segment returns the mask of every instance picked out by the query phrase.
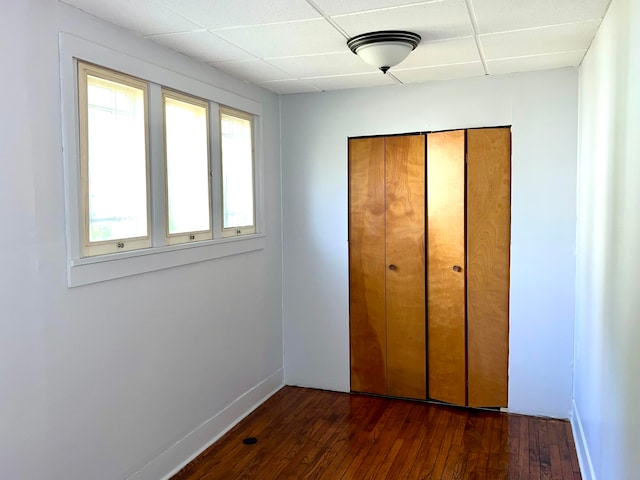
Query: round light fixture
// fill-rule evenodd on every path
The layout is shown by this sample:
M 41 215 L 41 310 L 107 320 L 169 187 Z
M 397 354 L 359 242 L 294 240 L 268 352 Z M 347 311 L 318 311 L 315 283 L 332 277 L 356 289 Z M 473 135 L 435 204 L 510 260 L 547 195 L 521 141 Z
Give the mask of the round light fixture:
M 403 61 L 417 46 L 421 40 L 421 36 L 413 32 L 394 30 L 388 30 L 361 34 L 351 38 L 347 42 L 348 47 L 356 54 L 362 58 L 365 62 L 379 69 L 385 74 L 392 67 Z

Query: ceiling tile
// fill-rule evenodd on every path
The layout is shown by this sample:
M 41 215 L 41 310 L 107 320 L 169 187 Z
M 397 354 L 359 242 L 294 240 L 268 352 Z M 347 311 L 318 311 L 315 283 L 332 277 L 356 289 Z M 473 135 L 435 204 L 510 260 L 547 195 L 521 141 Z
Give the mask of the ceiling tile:
M 423 42 L 400 64 L 392 70 L 399 69 L 414 68 L 426 66 L 446 65 L 453 64 L 480 61 L 478 50 L 473 36 L 449 40 L 445 40 L 433 42 Z
M 404 83 L 417 83 L 436 80 L 442 80 L 467 77 L 480 76 L 484 75 L 484 71 L 481 61 L 458 64 L 399 70 L 393 71 L 393 74 Z
M 377 71 L 375 68 L 367 64 L 350 51 L 340 53 L 335 53 L 301 56 L 266 59 L 268 62 L 298 78 L 307 77 L 314 77 L 372 72 Z
M 432 3 L 441 1 L 443 0 L 428 0 L 424 1 L 414 0 L 351 0 L 347 1 L 343 0 L 314 0 L 316 5 L 326 14 L 330 16 L 387 8 L 392 7 L 408 5 L 420 3 Z
M 503 58 L 508 58 L 587 49 L 597 30 L 600 21 L 583 22 L 536 28 L 500 33 L 480 35 L 479 39 L 486 59 L 491 60 Z
M 200 26 L 164 7 L 159 0 L 111 0 L 107 1 L 101 0 L 63 0 L 67 4 L 73 6 L 93 15 L 142 35 L 165 33 L 185 32 L 200 28 Z
M 594 19 L 599 19 L 604 16 L 610 0 L 498 0 L 476 0 L 472 2 L 480 33 L 489 33 L 541 26 L 584 21 Z
M 466 4 L 472 7 L 481 34 L 478 38 L 490 72 L 495 74 L 579 65 L 611 0 L 268 0 L 59 0 L 93 15 L 142 35 L 162 45 L 214 66 L 239 78 L 283 94 L 393 84 L 391 78 L 380 74 L 350 52 L 340 31 L 351 36 L 375 30 L 400 29 L 415 31 L 422 36 L 422 42 L 412 54 L 392 71 L 401 81 L 408 83 L 483 74 Z M 338 30 L 322 17 L 316 8 L 331 18 Z
M 154 36 L 146 37 L 151 40 L 179 52 L 208 63 L 214 63 L 228 61 L 254 59 L 252 55 L 230 44 L 226 41 L 209 32 L 203 30 L 198 32 L 180 33 Z
M 490 74 L 499 74 L 528 71 L 567 67 L 579 65 L 587 50 L 580 50 L 578 51 L 557 53 L 553 54 L 540 55 L 494 60 L 488 61 L 487 63 Z
M 261 83 L 260 86 L 280 94 L 292 94 L 313 92 L 317 92 L 321 90 L 306 82 L 301 80 L 280 80 Z
M 326 20 L 316 20 L 300 21 L 223 30 L 215 30 L 216 34 L 234 44 L 258 57 L 263 58 L 293 56 L 348 51 L 344 37 L 337 32 Z
M 322 16 L 304 0 L 253 0 L 231 1 L 193 0 L 156 0 L 173 10 L 179 12 L 187 18 L 209 29 L 254 25 L 317 18 Z
M 445 1 L 420 4 L 354 14 L 335 16 L 331 18 L 351 36 L 378 30 L 407 30 L 416 32 L 422 36 L 423 41 L 429 41 L 447 39 L 473 35 L 472 25 L 465 4 L 463 0 L 443 0 Z
M 397 83 L 390 77 L 379 72 L 371 73 L 320 77 L 304 79 L 319 89 L 324 91 L 329 90 L 334 90 L 371 87 L 389 85 L 393 85 Z
M 241 79 L 245 79 L 253 83 L 259 83 L 267 81 L 290 79 L 293 76 L 287 73 L 262 60 L 256 59 L 254 60 L 248 60 L 213 64 L 215 67 Z

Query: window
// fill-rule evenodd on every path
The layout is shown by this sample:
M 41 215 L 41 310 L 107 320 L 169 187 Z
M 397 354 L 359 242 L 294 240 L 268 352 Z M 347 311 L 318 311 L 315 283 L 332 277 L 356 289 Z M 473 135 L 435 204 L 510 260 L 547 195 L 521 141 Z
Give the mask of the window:
M 61 81 L 68 287 L 72 287 L 259 250 L 265 248 L 262 159 L 262 104 L 250 97 L 216 87 L 206 73 L 196 68 L 191 69 L 167 56 L 165 65 L 136 56 L 137 39 L 130 39 L 128 53 L 64 32 L 60 32 L 60 77 Z M 233 135 L 236 153 L 225 154 L 225 173 L 228 179 L 223 182 L 221 110 L 240 122 L 244 148 Z M 230 144 L 225 138 L 225 153 Z
M 218 237 L 236 236 L 255 233 L 253 116 L 244 112 L 220 106 L 220 179 L 213 178 L 210 151 L 209 101 L 162 87 L 162 130 L 149 132 L 147 119 L 149 83 L 127 75 L 78 61 L 79 89 L 82 209 L 84 229 L 83 256 L 91 256 L 163 245 L 172 245 L 213 239 L 212 186 L 222 192 L 222 216 Z M 164 158 L 164 218 L 152 217 L 149 178 L 149 139 L 151 135 L 162 135 Z M 164 239 L 152 238 L 157 225 L 151 225 L 153 219 L 164 224 Z
M 228 236 L 255 232 L 254 183 L 253 146 L 253 123 L 250 115 L 227 108 L 220 108 L 222 181 L 223 235 Z
M 149 232 L 149 200 L 147 126 L 146 116 L 147 106 L 147 84 L 134 78 L 84 63 L 79 63 L 80 168 L 82 181 L 82 195 L 81 208 L 84 226 L 82 234 L 83 254 L 87 256 L 148 247 L 152 244 Z
M 166 57 L 166 66 L 135 56 L 135 39 L 127 54 L 61 31 L 60 50 L 64 170 L 65 176 L 68 287 L 72 287 L 259 250 L 265 248 L 261 145 L 262 105 L 258 100 L 213 86 L 208 75 L 195 68 L 181 74 L 182 65 Z M 242 123 L 244 151 L 235 138 L 237 154 L 224 155 L 227 180 L 223 182 L 221 109 Z M 227 198 L 226 208 L 223 204 L 223 183 Z M 225 209 L 233 214 L 223 218 Z M 225 139 L 225 152 L 230 143 Z
M 166 219 L 167 243 L 171 244 L 210 239 L 212 235 L 209 153 L 208 104 L 203 101 L 174 92 L 163 90 L 166 185 Z

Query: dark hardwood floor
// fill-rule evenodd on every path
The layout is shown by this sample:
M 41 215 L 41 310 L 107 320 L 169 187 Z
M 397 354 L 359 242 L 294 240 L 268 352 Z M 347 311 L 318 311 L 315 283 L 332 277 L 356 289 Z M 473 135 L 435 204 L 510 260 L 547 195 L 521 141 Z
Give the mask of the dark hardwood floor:
M 173 480 L 270 479 L 488 479 L 492 480 L 507 479 L 581 479 L 570 424 L 565 421 L 466 409 L 425 403 L 291 387 L 285 387 L 174 476 Z M 257 437 L 257 444 L 247 445 L 242 442 L 246 437 Z

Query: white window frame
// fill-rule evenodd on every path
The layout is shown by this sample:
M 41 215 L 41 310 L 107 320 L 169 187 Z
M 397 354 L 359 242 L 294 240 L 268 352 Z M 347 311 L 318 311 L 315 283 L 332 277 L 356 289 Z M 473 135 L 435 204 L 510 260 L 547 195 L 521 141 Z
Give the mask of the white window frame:
M 213 178 L 211 166 L 211 134 L 209 113 L 210 107 L 210 102 L 202 99 L 166 88 L 162 88 L 163 127 L 164 153 L 165 193 L 165 237 L 167 245 L 171 245 L 209 240 L 213 239 L 212 198 L 212 178 Z M 166 147 L 167 136 L 166 133 L 166 101 L 164 100 L 168 98 L 204 108 L 206 117 L 207 142 L 208 200 L 209 230 L 204 230 L 175 233 L 173 234 L 169 232 L 169 206 L 168 191 L 169 187 L 168 170 L 168 163 Z
M 61 31 L 60 36 L 60 59 L 62 100 L 63 146 L 67 249 L 67 282 L 69 287 L 74 287 L 263 249 L 266 243 L 264 212 L 262 143 L 262 106 L 260 102 L 222 89 L 200 80 L 186 76 L 177 71 Z M 148 81 L 148 114 L 150 169 L 151 225 L 152 246 L 148 248 L 87 257 L 83 257 L 83 229 L 78 106 L 78 60 Z M 167 245 L 166 241 L 164 148 L 163 128 L 162 87 L 209 101 L 210 147 L 213 182 L 219 182 L 219 187 L 214 183 L 212 193 L 213 239 L 176 245 Z M 219 129 L 219 108 L 221 104 L 252 115 L 254 132 L 254 173 L 255 233 L 230 237 L 223 237 L 221 225 L 221 197 L 216 193 L 221 187 Z
M 252 168 L 252 180 L 254 187 L 253 210 L 253 217 L 254 221 L 252 225 L 248 225 L 233 227 L 224 227 L 224 210 L 222 198 L 224 194 L 223 181 L 223 174 L 222 153 L 220 155 L 220 192 L 221 200 L 220 211 L 222 226 L 222 237 L 228 237 L 251 234 L 256 232 L 256 209 L 255 186 L 255 146 L 256 140 L 255 135 L 254 116 L 245 112 L 225 106 L 220 106 L 218 121 L 221 124 L 223 114 L 250 121 L 251 130 Z M 222 151 L 222 145 L 219 149 Z
M 79 128 L 81 195 L 82 229 L 82 249 L 83 257 L 147 248 L 151 246 L 150 186 L 149 169 L 148 88 L 147 82 L 118 72 L 85 62 L 77 61 L 79 112 Z M 87 76 L 92 76 L 142 90 L 144 95 L 144 120 L 146 203 L 147 236 L 133 237 L 96 242 L 90 242 L 89 195 L 89 166 L 88 123 L 89 119 L 88 104 L 88 87 Z

